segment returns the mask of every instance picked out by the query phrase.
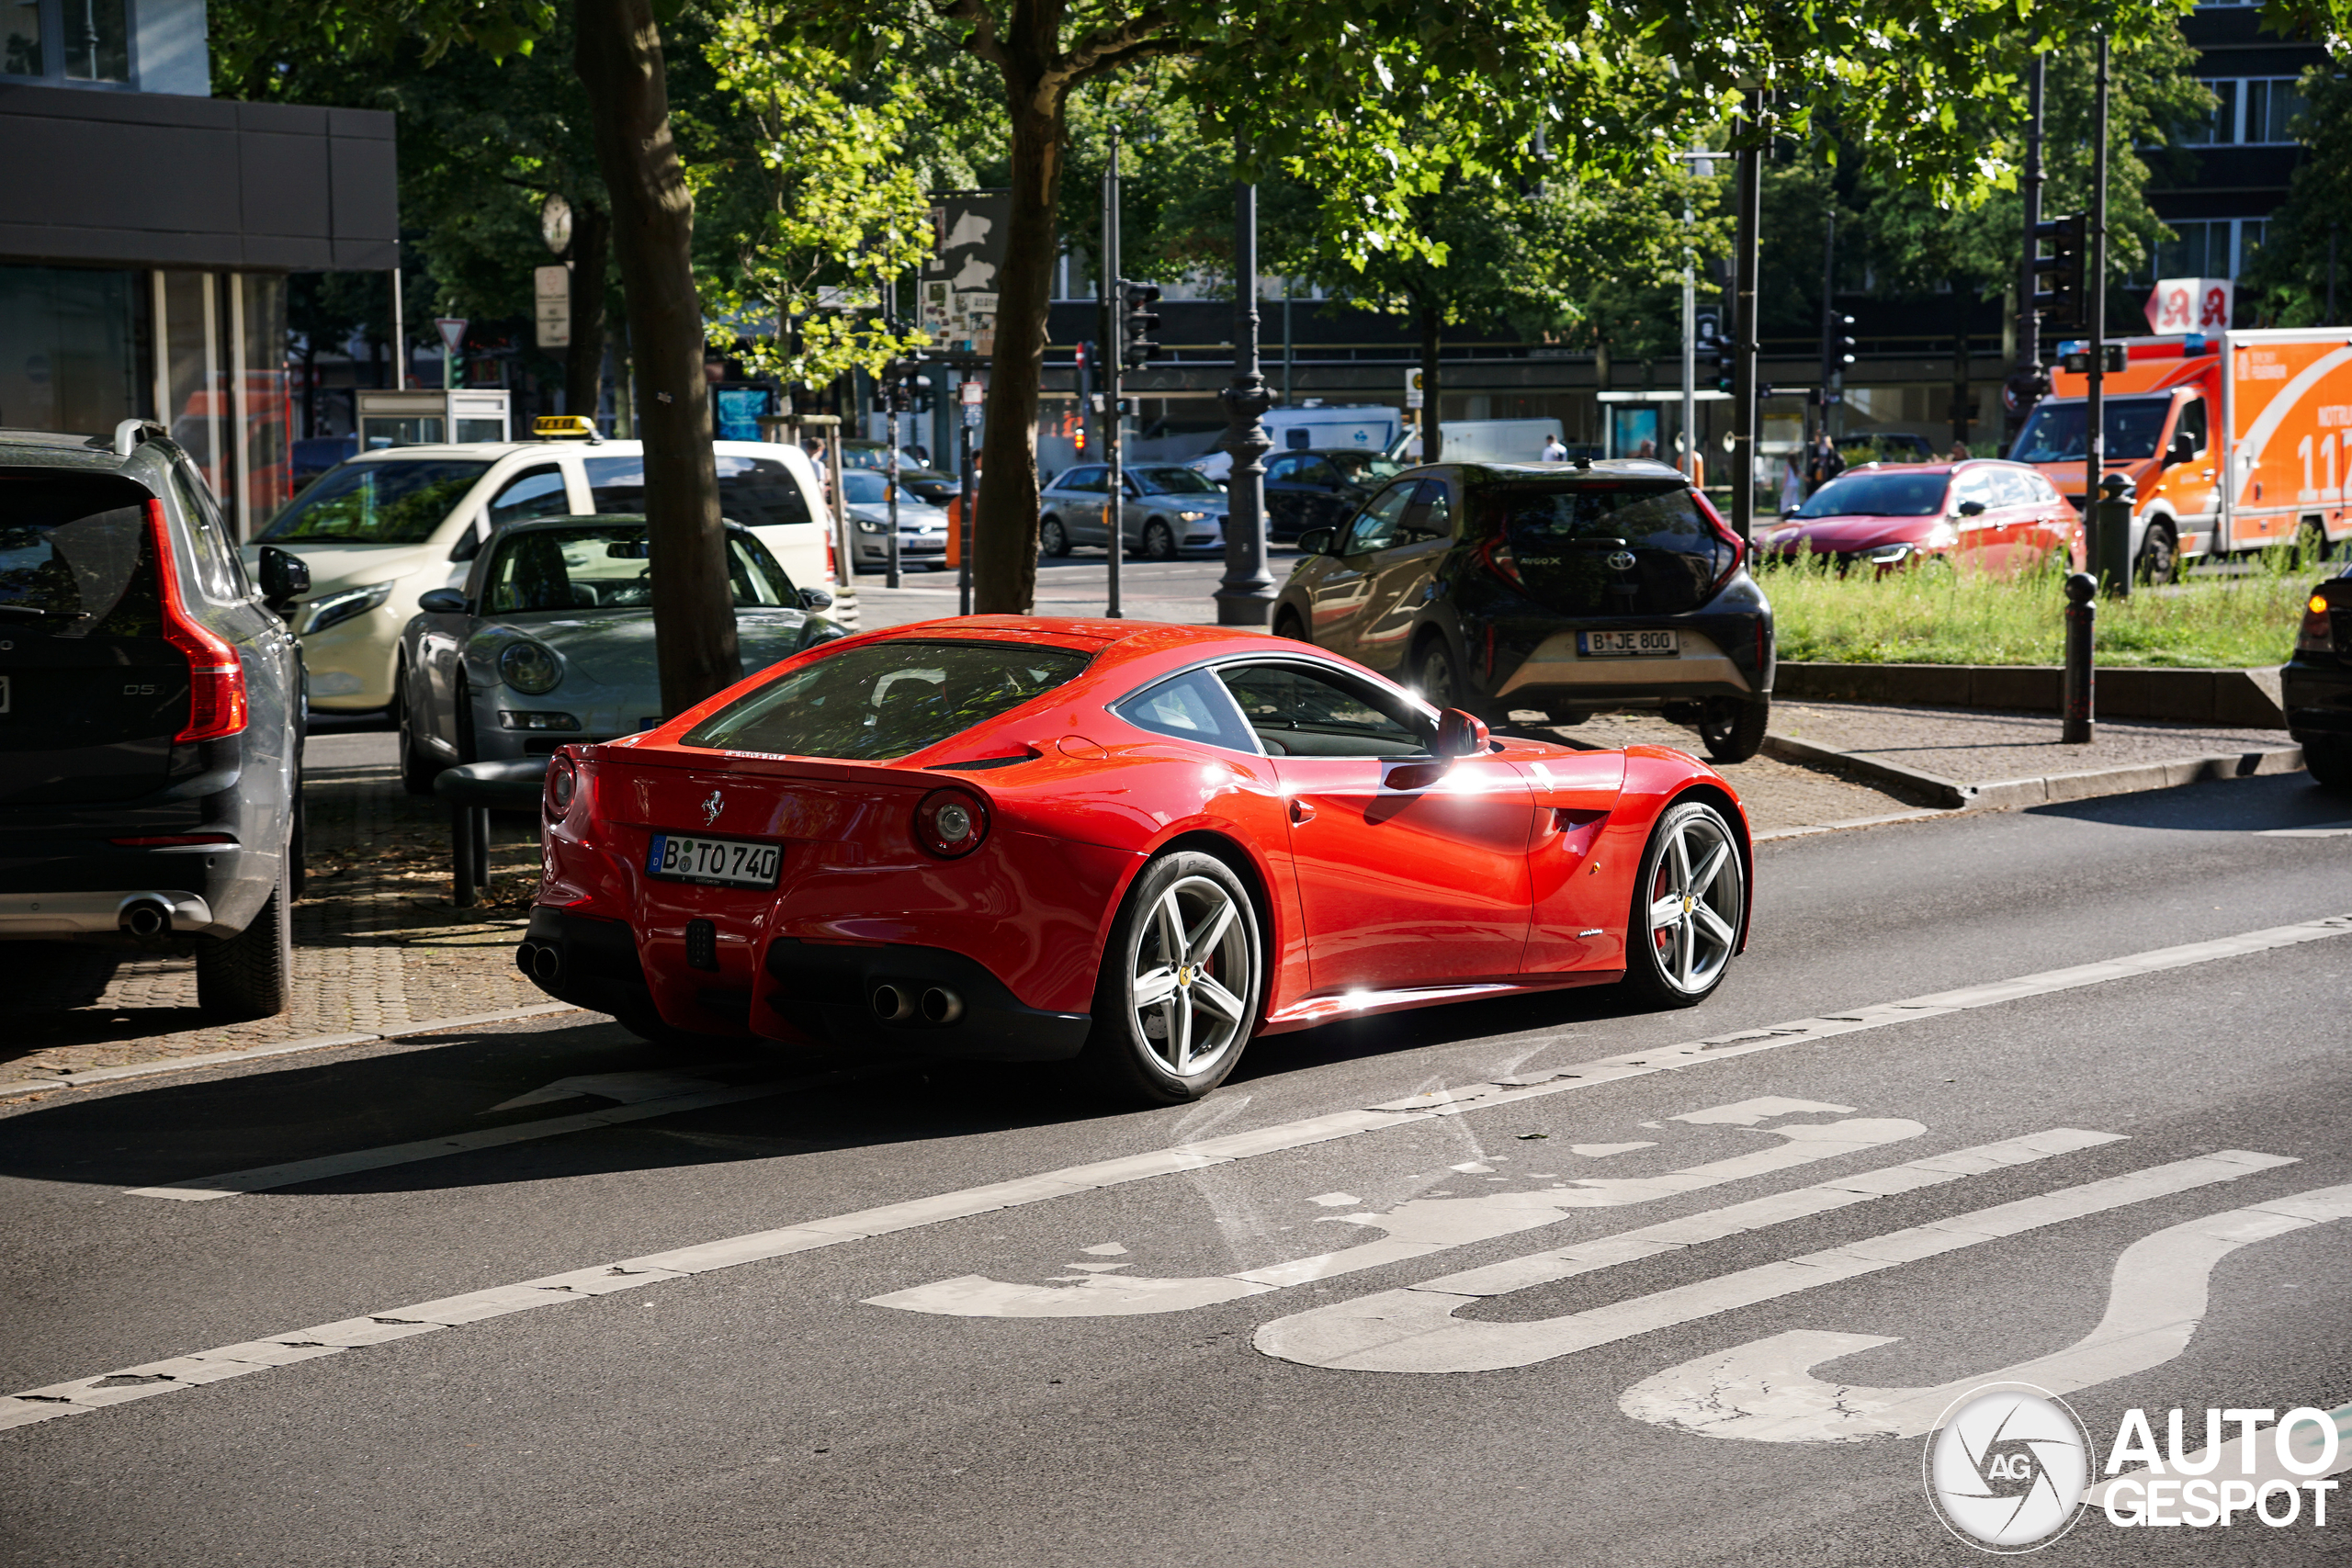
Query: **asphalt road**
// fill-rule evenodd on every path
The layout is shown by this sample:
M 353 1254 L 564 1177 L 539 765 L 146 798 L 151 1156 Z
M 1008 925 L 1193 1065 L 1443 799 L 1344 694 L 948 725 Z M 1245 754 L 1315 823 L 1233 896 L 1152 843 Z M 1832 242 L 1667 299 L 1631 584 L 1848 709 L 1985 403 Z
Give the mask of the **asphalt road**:
M 1125 560 L 1121 567 L 1122 611 L 1126 617 L 1187 624 L 1214 624 L 1217 615 L 1214 594 L 1226 571 L 1221 556 L 1190 556 L 1172 561 Z M 955 615 L 959 600 L 956 571 L 910 570 L 902 573 L 900 590 L 887 589 L 882 575 L 861 573 L 856 580 L 862 630 Z M 1095 548 L 1077 548 L 1065 558 L 1040 558 L 1035 612 L 1043 615 L 1099 616 L 1108 608 L 1108 553 Z M 1270 546 L 1268 570 L 1277 584 L 1286 580 L 1298 557 L 1292 546 Z
M 1185 1111 L 1105 1112 L 1043 1070 L 949 1070 L 646 1047 L 602 1023 L 514 1029 L 43 1101 L 0 1120 L 0 1389 L 30 1390 L 128 1371 L 87 1400 L 167 1392 L 0 1432 L 0 1562 L 66 1564 L 1203 1564 L 1915 1563 L 1972 1561 L 1923 1496 L 1919 1402 L 2021 1372 L 2066 1393 L 2101 1466 L 2126 1409 L 2188 1410 L 2193 1448 L 2207 1407 L 2335 1409 L 2352 1397 L 2352 938 L 2318 930 L 1987 991 L 1989 984 L 2352 913 L 2352 835 L 2278 835 L 2352 818 L 2300 775 L 1781 841 L 1761 852 L 1755 945 L 1714 999 L 1687 1013 L 1630 1014 L 1611 993 L 1427 1010 L 1261 1042 L 1223 1091 Z M 2352 1500 L 2336 1493 L 2328 1527 L 2120 1529 L 2092 1509 L 2043 1561 L 2263 1564 L 2352 1561 Z M 475 1146 L 302 1180 L 209 1183 L 222 1173 L 453 1137 Z M 571 1289 L 473 1294 L 562 1274 Z M 1435 1116 L 1442 1089 L 1485 1100 Z

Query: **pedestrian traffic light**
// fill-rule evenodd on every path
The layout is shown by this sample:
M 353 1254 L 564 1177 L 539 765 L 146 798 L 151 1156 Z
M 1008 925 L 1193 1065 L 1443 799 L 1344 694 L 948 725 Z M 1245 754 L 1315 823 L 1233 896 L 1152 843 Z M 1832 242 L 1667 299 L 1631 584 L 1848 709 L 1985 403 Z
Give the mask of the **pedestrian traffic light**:
M 1123 283 L 1125 314 L 1121 333 L 1123 367 L 1128 370 L 1137 369 L 1160 355 L 1162 347 L 1152 338 L 1162 320 L 1155 307 L 1163 294 L 1160 286 L 1146 283 Z
M 2037 224 L 2034 231 L 2035 254 L 2031 263 L 2037 287 L 2031 303 L 2045 326 L 2064 331 L 2086 326 L 2085 288 L 2087 229 L 2086 217 L 2076 214 Z M 2041 254 L 2045 245 L 2050 254 Z

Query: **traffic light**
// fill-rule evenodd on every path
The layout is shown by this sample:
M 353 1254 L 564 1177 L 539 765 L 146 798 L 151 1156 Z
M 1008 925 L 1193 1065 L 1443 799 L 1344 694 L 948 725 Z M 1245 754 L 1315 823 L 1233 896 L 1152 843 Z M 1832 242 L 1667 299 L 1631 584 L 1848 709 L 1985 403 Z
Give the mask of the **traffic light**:
M 1830 378 L 1854 364 L 1856 341 L 1849 331 L 1853 325 L 1853 317 L 1833 311 L 1826 315 L 1823 334 L 1823 378 L 1826 384 Z
M 1133 371 L 1160 355 L 1161 346 L 1152 339 L 1162 319 L 1154 308 L 1162 297 L 1160 286 L 1146 283 L 1124 283 L 1123 288 L 1125 312 L 1121 334 L 1121 358 L 1124 368 Z
M 1728 394 L 1736 390 L 1736 344 L 1729 336 L 1718 336 L 1714 343 L 1716 368 L 1716 387 L 1719 391 Z
M 922 361 L 909 357 L 899 357 L 887 362 L 877 380 L 877 400 L 889 412 L 907 412 L 911 405 L 916 393 L 928 391 L 932 382 L 927 375 L 922 374 Z
M 2091 355 L 2088 344 L 2071 344 L 2064 346 L 2060 357 L 2060 369 L 2074 374 L 2087 374 L 2091 367 Z M 2129 344 L 2109 342 L 2104 345 L 2101 368 L 2105 374 L 2120 374 L 2129 368 Z
M 2087 231 L 2086 217 L 2076 214 L 2037 224 L 2034 231 L 2036 254 L 2031 264 L 2038 284 L 2031 302 L 2045 326 L 2060 330 L 2075 329 L 2086 325 L 2085 289 Z M 2046 244 L 2049 254 L 2041 254 Z

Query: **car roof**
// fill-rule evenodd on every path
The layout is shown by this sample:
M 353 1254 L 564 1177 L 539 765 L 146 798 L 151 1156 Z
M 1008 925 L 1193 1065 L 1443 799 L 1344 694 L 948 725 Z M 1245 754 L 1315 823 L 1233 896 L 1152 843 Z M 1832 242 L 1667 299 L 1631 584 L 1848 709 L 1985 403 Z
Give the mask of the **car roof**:
M 143 484 L 159 495 L 168 488 L 165 476 L 172 463 L 184 455 L 181 447 L 158 426 L 148 425 L 128 456 L 116 452 L 112 436 L 0 428 L 0 465 L 21 468 L 44 468 L 91 473 L 117 474 Z
M 504 524 L 496 530 L 497 536 L 503 538 L 519 534 L 589 525 L 643 526 L 648 521 L 642 513 L 592 513 L 537 518 Z M 746 525 L 733 519 L 721 518 L 722 527 L 748 532 Z
M 1916 464 L 1875 462 L 1850 467 L 1839 475 L 1878 472 L 1898 472 L 1909 474 L 1944 474 L 1982 468 L 1992 468 L 2005 470 L 2035 472 L 2032 465 L 2004 458 L 1985 457 L 1963 459 L 1956 462 L 1949 459 Z
M 1657 459 L 1634 457 L 1595 459 L 1589 462 L 1476 462 L 1455 465 L 1447 463 L 1442 456 L 1437 463 L 1427 467 L 1460 467 L 1496 478 L 1556 480 L 1565 478 L 1572 479 L 1583 476 L 1682 479 L 1685 476 L 1673 467 Z
M 1204 657 L 1224 649 L 1275 655 L 1313 650 L 1267 637 L 1261 631 L 1100 618 L 985 615 L 906 624 L 861 634 L 856 641 L 922 640 L 967 637 L 978 640 L 1014 638 L 1091 652 L 1116 649 L 1122 661 L 1177 650 L 1193 651 Z

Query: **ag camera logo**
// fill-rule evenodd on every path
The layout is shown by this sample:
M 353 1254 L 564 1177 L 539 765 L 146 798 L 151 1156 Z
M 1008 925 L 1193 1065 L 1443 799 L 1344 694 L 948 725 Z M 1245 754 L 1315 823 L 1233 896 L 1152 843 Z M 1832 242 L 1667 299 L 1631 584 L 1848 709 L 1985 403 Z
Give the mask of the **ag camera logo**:
M 2036 1551 L 2060 1537 L 2079 1518 L 2091 1463 L 2087 1433 L 2070 1408 L 2044 1390 L 2023 1384 L 2000 1384 L 1972 1391 L 1948 1408 L 1929 1438 L 1923 1461 L 1927 1492 L 1941 1521 L 1961 1540 L 1989 1553 L 2012 1554 Z

